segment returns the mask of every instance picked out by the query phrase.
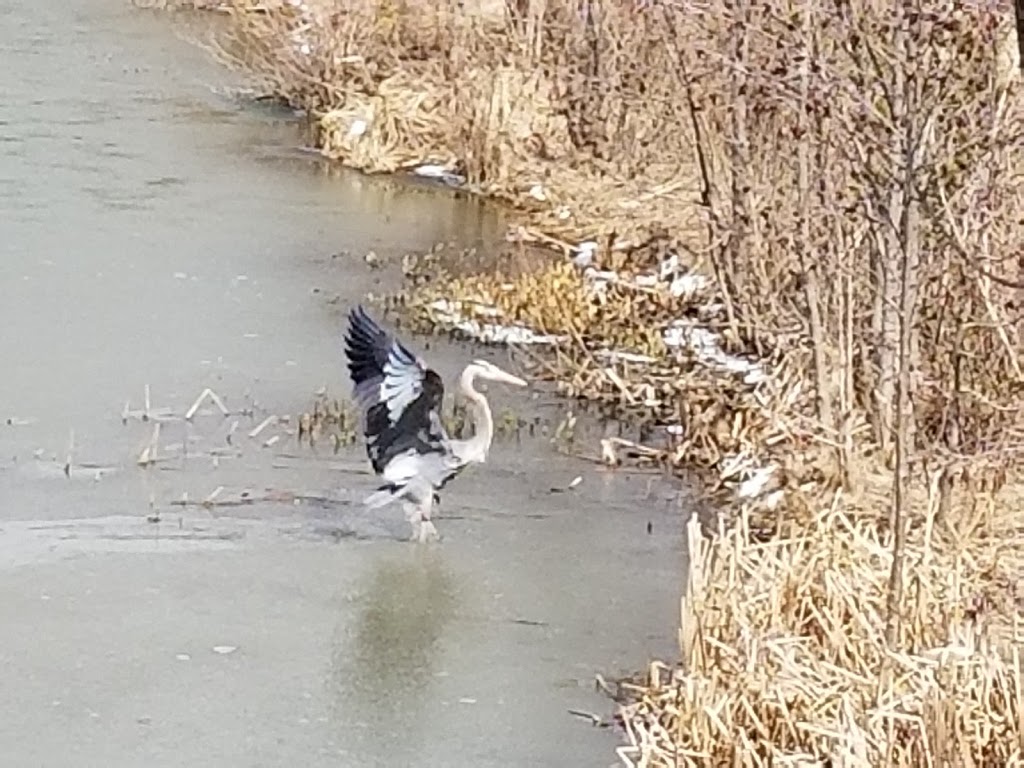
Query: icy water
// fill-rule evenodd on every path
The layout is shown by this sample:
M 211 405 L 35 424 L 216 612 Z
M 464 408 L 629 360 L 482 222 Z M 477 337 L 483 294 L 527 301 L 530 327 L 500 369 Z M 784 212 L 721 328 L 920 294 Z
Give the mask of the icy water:
M 674 653 L 686 505 L 675 487 L 647 477 L 608 472 L 561 456 L 542 438 L 505 439 L 495 446 L 490 462 L 450 484 L 437 523 L 443 542 L 416 547 L 398 508 L 370 514 L 355 504 L 373 485 L 360 447 L 334 452 L 300 444 L 276 422 L 249 436 L 267 416 L 300 414 L 322 386 L 335 395 L 347 391 L 340 346 L 341 316 L 367 293 L 392 285 L 394 268 L 370 269 L 362 257 L 370 248 L 387 260 L 440 239 L 485 243 L 501 234 L 496 220 L 477 205 L 401 183 L 324 170 L 316 158 L 295 149 L 302 136 L 288 115 L 246 105 L 226 95 L 235 81 L 197 49 L 175 37 L 165 19 L 116 0 L 43 0 L 7 8 L 0 48 L 0 275 L 4 374 L 0 379 L 0 752 L 11 766 L 615 766 L 618 735 L 569 714 L 570 708 L 608 716 L 613 706 L 593 689 L 594 675 L 624 673 Z M 503 354 L 434 344 L 425 352 L 449 378 L 473 355 L 503 360 Z M 494 407 L 534 407 L 529 396 L 490 387 Z M 207 386 L 220 395 L 229 416 L 206 400 L 189 423 L 180 418 Z M 137 465 L 159 422 L 155 465 Z

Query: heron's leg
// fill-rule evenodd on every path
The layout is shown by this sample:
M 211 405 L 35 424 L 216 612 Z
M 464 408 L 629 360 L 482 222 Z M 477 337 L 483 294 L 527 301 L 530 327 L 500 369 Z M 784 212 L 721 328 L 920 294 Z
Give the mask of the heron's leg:
M 427 495 L 425 500 L 419 505 L 420 515 L 420 519 L 419 542 L 425 542 L 429 537 L 439 541 L 440 536 L 430 518 L 433 505 L 433 493 Z
M 408 501 L 403 501 L 403 509 L 409 522 L 412 527 L 411 539 L 415 540 L 420 536 L 422 515 L 418 504 Z

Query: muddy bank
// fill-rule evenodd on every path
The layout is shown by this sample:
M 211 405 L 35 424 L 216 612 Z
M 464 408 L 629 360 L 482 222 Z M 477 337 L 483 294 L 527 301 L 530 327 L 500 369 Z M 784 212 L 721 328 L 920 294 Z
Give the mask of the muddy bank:
M 373 485 L 361 447 L 299 444 L 294 426 L 320 389 L 341 397 L 346 392 L 338 318 L 354 301 L 397 286 L 402 256 L 440 241 L 484 245 L 501 233 L 501 222 L 472 202 L 329 169 L 303 149 L 293 114 L 238 100 L 239 82 L 168 31 L 165 19 L 99 0 L 72 4 L 36 3 L 10 15 L 14 35 L 0 46 L 5 128 L 0 213 L 7 224 L 0 254 L 7 324 L 0 351 L 12 363 L 0 384 L 0 568 L 5 572 L 0 656 L 10 673 L 0 700 L 0 746 L 13 764 L 152 765 L 306 762 L 313 765 L 606 764 L 619 738 L 569 713 L 573 708 L 611 717 L 610 701 L 592 688 L 595 673 L 613 677 L 673 649 L 685 498 L 678 483 L 655 475 L 605 474 L 556 450 L 548 437 L 565 412 L 537 389 L 517 400 L 492 391 L 497 411 L 512 408 L 549 426 L 499 439 L 489 465 L 453 484 L 437 520 L 444 546 L 427 551 L 408 546 L 401 512 L 370 515 L 356 503 Z M 436 340 L 413 341 L 449 380 L 468 357 L 503 355 Z M 205 388 L 216 391 L 229 415 L 207 399 L 188 422 L 182 417 Z M 155 463 L 138 465 L 159 423 Z M 380 254 L 380 269 L 363 260 L 369 250 Z

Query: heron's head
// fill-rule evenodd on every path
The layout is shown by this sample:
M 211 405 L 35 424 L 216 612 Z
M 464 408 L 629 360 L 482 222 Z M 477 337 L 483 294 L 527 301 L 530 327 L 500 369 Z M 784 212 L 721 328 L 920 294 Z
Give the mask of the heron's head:
M 510 373 L 487 361 L 481 360 L 474 360 L 471 366 L 476 376 L 483 379 L 519 386 L 528 386 L 526 381 Z

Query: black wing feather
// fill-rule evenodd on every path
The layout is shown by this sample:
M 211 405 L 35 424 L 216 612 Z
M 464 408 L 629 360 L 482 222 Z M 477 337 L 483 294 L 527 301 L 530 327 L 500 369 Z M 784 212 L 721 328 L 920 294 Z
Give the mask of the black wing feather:
M 404 358 L 414 365 L 415 357 L 396 340 L 391 339 L 387 333 L 379 327 L 360 305 L 350 312 L 348 334 L 346 338 L 346 353 L 350 375 L 357 389 L 366 388 L 366 384 L 379 384 L 384 375 L 384 368 L 392 347 Z
M 354 385 L 355 398 L 364 410 L 364 434 L 367 444 L 367 453 L 375 472 L 379 475 L 391 459 L 410 450 L 420 453 L 446 453 L 448 437 L 440 422 L 444 388 L 442 379 L 434 370 L 426 368 L 404 345 L 381 328 L 359 305 L 350 312 L 346 348 L 349 372 Z
M 438 431 L 429 414 L 433 410 L 439 414 L 442 406 L 443 384 L 439 376 L 432 370 L 427 370 L 422 392 L 408 407 L 403 410 L 397 422 L 391 422 L 385 402 L 376 403 L 367 410 L 364 434 L 367 441 L 367 452 L 375 472 L 380 474 L 390 460 L 412 449 L 421 454 L 446 452 L 445 444 L 447 437 L 443 430 Z

